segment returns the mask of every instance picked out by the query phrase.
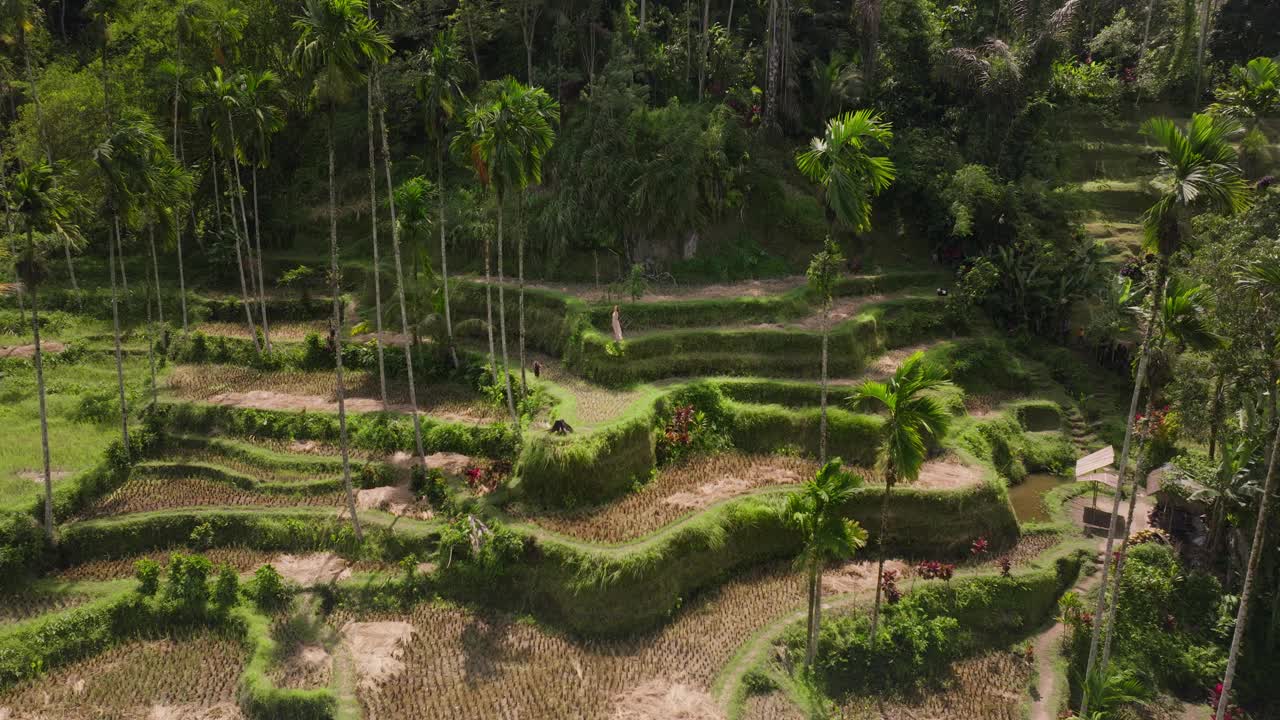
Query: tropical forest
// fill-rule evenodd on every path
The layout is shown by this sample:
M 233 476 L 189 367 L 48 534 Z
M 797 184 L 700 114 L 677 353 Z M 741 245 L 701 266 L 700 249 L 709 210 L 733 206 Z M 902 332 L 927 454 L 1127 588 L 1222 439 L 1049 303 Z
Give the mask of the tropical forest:
M 0 720 L 1280 720 L 1280 7 L 1275 0 L 0 0 Z

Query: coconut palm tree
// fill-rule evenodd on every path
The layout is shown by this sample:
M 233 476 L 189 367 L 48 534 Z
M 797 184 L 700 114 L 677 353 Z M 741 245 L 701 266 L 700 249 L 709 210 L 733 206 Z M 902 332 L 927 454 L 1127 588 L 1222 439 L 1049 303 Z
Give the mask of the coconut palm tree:
M 1266 477 L 1260 498 L 1248 562 L 1240 596 L 1240 600 L 1219 700 L 1214 716 L 1215 720 L 1225 720 L 1231 691 L 1245 630 L 1248 624 L 1253 586 L 1262 554 L 1265 550 L 1269 510 L 1274 497 L 1277 471 L 1277 450 L 1280 446 L 1280 422 L 1273 418 L 1276 428 L 1270 451 Z M 1273 259 L 1248 266 L 1242 274 L 1241 285 L 1261 293 L 1273 302 L 1280 300 L 1280 260 Z M 1274 350 L 1280 346 L 1280 335 L 1273 345 L 1273 356 L 1277 354 Z M 1273 386 L 1269 391 L 1277 392 Z
M 237 153 L 237 142 L 233 114 L 238 111 L 241 95 L 236 78 L 225 75 L 221 66 L 214 66 L 209 76 L 201 79 L 197 86 L 197 91 L 201 97 L 201 108 L 210 129 L 211 157 L 211 173 L 218 175 L 217 162 L 214 157 L 220 152 L 228 168 L 228 174 L 234 179 L 231 203 L 231 223 L 234 239 L 235 253 L 241 291 L 241 301 L 245 314 L 248 331 L 258 354 L 262 352 L 254 319 L 248 284 L 245 278 L 245 262 L 242 252 L 242 242 L 239 225 L 236 219 L 235 196 L 239 194 L 239 163 Z
M 444 314 L 450 357 L 455 368 L 459 366 L 453 335 L 448 278 L 444 181 L 443 160 L 449 132 L 459 108 L 465 97 L 462 90 L 463 77 L 468 69 L 454 30 L 451 28 L 438 33 L 430 50 L 424 51 L 421 57 L 426 70 L 417 87 L 417 95 L 423 106 L 427 133 L 433 145 L 436 163 L 436 185 L 438 200 L 441 276 L 443 286 Z M 491 367 L 493 361 L 491 344 Z
M 40 329 L 38 286 L 43 278 L 41 258 L 35 240 L 35 233 L 68 234 L 67 220 L 70 213 L 65 198 L 58 190 L 53 169 L 45 161 L 38 161 L 16 173 L 8 189 L 7 208 L 23 221 L 27 244 L 23 259 L 18 264 L 19 275 L 30 298 L 34 351 L 33 357 L 37 384 L 45 495 L 44 504 L 44 520 L 46 536 L 52 543 L 54 528 L 51 469 L 47 411 Z
M 466 118 L 463 131 L 454 138 L 453 146 L 459 154 L 470 158 L 479 181 L 487 189 L 493 191 L 497 210 L 497 252 L 499 328 L 501 337 L 503 372 L 509 410 L 518 437 L 520 429 L 511 386 L 508 357 L 503 274 L 503 227 L 505 203 L 512 191 L 523 192 L 529 184 L 541 182 L 542 160 L 553 144 L 555 135 L 554 127 L 558 106 L 541 88 L 531 88 L 508 76 L 488 88 L 488 99 L 472 108 Z
M 53 165 L 52 151 L 43 117 L 43 109 L 35 76 L 28 39 L 28 32 L 41 20 L 42 10 L 33 0 L 0 0 L 0 27 L 8 34 L 15 37 L 23 58 L 27 88 L 35 110 L 37 129 L 47 166 Z M 72 290 L 78 292 L 78 287 L 72 255 L 71 237 L 63 237 L 63 247 Z
M 300 34 L 293 53 L 294 65 L 309 77 L 315 99 L 324 104 L 327 122 L 330 234 L 330 263 L 333 328 L 340 328 L 340 274 L 338 262 L 338 247 L 335 146 L 336 142 L 335 120 L 337 105 L 349 97 L 351 87 L 361 81 L 363 64 L 383 62 L 391 52 L 390 42 L 364 13 L 364 0 L 306 0 L 302 15 L 295 19 L 294 27 Z M 347 504 L 357 539 L 361 542 L 362 536 L 351 483 L 341 341 L 334 343 L 340 445 Z
M 913 481 L 917 479 L 927 456 L 927 444 L 938 441 L 947 433 L 950 417 L 943 405 L 931 392 L 951 387 L 945 369 L 926 361 L 923 352 L 915 352 L 900 365 L 888 382 L 866 381 L 848 399 L 853 408 L 883 410 L 886 416 L 881 431 L 881 463 L 886 485 L 881 504 L 878 543 L 877 587 L 871 627 L 872 648 L 874 648 L 881 601 L 889 500 L 894 485 L 900 481 Z
M 264 346 L 269 353 L 272 349 L 265 293 L 265 278 L 262 259 L 261 218 L 259 211 L 258 169 L 268 167 L 270 158 L 270 144 L 273 136 L 284 128 L 285 122 L 283 105 L 286 98 L 279 75 L 270 70 L 257 71 L 251 70 L 240 75 L 238 111 L 247 121 L 249 132 L 247 137 L 242 137 L 241 154 L 251 169 L 251 188 L 253 196 L 254 236 L 260 314 L 262 322 Z
M 173 77 L 173 91 L 172 122 L 173 126 L 172 153 L 180 168 L 185 169 L 181 147 L 181 107 L 183 95 L 183 41 L 192 39 L 196 33 L 196 25 L 208 12 L 203 0 L 179 0 L 175 13 L 175 24 L 174 29 L 175 51 L 171 69 Z M 184 221 L 176 218 L 172 228 L 178 263 L 179 293 L 183 332 L 188 331 L 188 317 L 185 292 L 185 271 L 183 257 L 182 232 Z
M 1156 270 L 1151 285 L 1151 306 L 1146 321 L 1118 468 L 1118 487 L 1123 488 L 1127 473 L 1135 420 L 1150 361 L 1155 328 L 1162 308 L 1170 258 L 1190 235 L 1192 217 L 1203 210 L 1230 213 L 1244 209 L 1248 205 L 1247 185 L 1240 174 L 1236 152 L 1228 138 L 1240 128 L 1233 119 L 1195 113 L 1185 131 L 1167 117 L 1151 118 L 1142 125 L 1141 131 L 1156 147 L 1160 170 L 1157 181 L 1161 191 L 1157 201 L 1143 215 L 1145 249 L 1157 254 Z M 1108 595 L 1100 591 L 1095 610 L 1086 675 L 1094 670 Z M 1104 557 L 1112 557 L 1117 527 L 1113 520 L 1108 532 Z M 1111 563 L 1103 563 L 1099 585 L 1107 587 Z M 1117 491 L 1113 496 L 1112 518 L 1117 517 L 1122 493 Z M 1088 712 L 1088 697 L 1082 703 L 1082 714 Z
M 825 241 L 824 248 L 813 257 L 808 268 L 807 275 L 809 287 L 818 297 L 822 304 L 823 320 L 822 324 L 820 418 L 820 441 L 819 462 L 826 462 L 827 439 L 828 355 L 832 298 L 834 288 L 845 260 L 837 243 L 828 235 Z
M 799 170 L 820 188 L 825 203 L 829 232 L 824 250 L 814 257 L 809 269 L 809 282 L 823 304 L 823 335 L 821 365 L 822 382 L 820 432 L 820 460 L 825 460 L 827 413 L 827 376 L 830 308 L 832 293 L 843 262 L 839 246 L 833 239 L 838 225 L 864 233 L 871 227 L 871 199 L 889 186 L 896 177 L 896 170 L 890 158 L 871 154 L 875 148 L 887 146 L 892 139 L 891 126 L 872 110 L 841 113 L 828 121 L 823 136 L 812 138 L 809 148 L 797 154 L 796 161 Z
M 148 195 L 142 199 L 143 221 L 147 229 L 150 255 L 152 266 L 158 316 L 158 322 L 164 326 L 163 304 L 160 293 L 160 277 L 155 237 L 156 226 L 177 235 L 176 226 L 181 224 L 193 188 L 191 176 L 167 153 L 151 169 L 152 177 L 148 180 L 149 190 Z
M 862 477 L 844 470 L 840 459 L 836 458 L 822 466 L 812 479 L 788 497 L 784 513 L 787 523 L 801 534 L 803 548 L 797 562 L 806 572 L 808 598 L 807 635 L 805 663 L 810 667 L 814 660 L 821 619 L 821 577 L 823 568 L 829 561 L 847 559 L 866 545 L 867 533 L 856 521 L 848 520 L 844 514 L 845 508 L 863 482 Z

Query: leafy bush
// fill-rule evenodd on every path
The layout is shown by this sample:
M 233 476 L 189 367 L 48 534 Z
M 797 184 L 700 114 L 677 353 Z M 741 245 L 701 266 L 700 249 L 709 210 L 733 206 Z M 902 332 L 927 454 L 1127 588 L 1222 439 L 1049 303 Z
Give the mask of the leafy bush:
M 245 589 L 246 596 L 250 598 L 258 608 L 266 612 L 275 612 L 285 607 L 292 598 L 292 592 L 278 571 L 272 565 L 268 564 L 259 568 L 255 573 L 254 578 L 247 583 Z
M 139 582 L 137 592 L 141 595 L 149 597 L 154 596 L 158 590 L 161 571 L 160 565 L 154 560 L 145 558 L 135 562 L 135 576 Z
M 175 554 L 170 557 L 164 586 L 160 598 L 169 603 L 181 614 L 194 617 L 203 614 L 209 597 L 207 582 L 212 566 L 208 559 L 200 555 Z
M 239 578 L 233 567 L 223 565 L 216 578 L 212 596 L 213 604 L 218 611 L 224 613 L 237 604 L 239 593 Z

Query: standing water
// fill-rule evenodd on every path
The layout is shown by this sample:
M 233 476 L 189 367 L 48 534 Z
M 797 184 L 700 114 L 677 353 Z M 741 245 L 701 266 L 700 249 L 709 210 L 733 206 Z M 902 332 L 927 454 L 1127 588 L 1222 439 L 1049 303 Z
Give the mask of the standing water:
M 1042 473 L 1028 474 L 1021 483 L 1009 488 L 1009 497 L 1017 520 L 1021 523 L 1051 520 L 1050 514 L 1043 501 L 1048 492 L 1068 481 L 1054 475 Z

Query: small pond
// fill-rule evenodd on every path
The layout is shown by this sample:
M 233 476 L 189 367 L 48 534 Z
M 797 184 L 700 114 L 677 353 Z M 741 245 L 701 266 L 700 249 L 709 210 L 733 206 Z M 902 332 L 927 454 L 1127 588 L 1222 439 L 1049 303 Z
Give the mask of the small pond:
M 1042 500 L 1048 492 L 1070 481 L 1055 475 L 1040 473 L 1028 474 L 1022 483 L 1009 488 L 1009 496 L 1015 515 L 1020 523 L 1051 520 L 1050 515 Z

